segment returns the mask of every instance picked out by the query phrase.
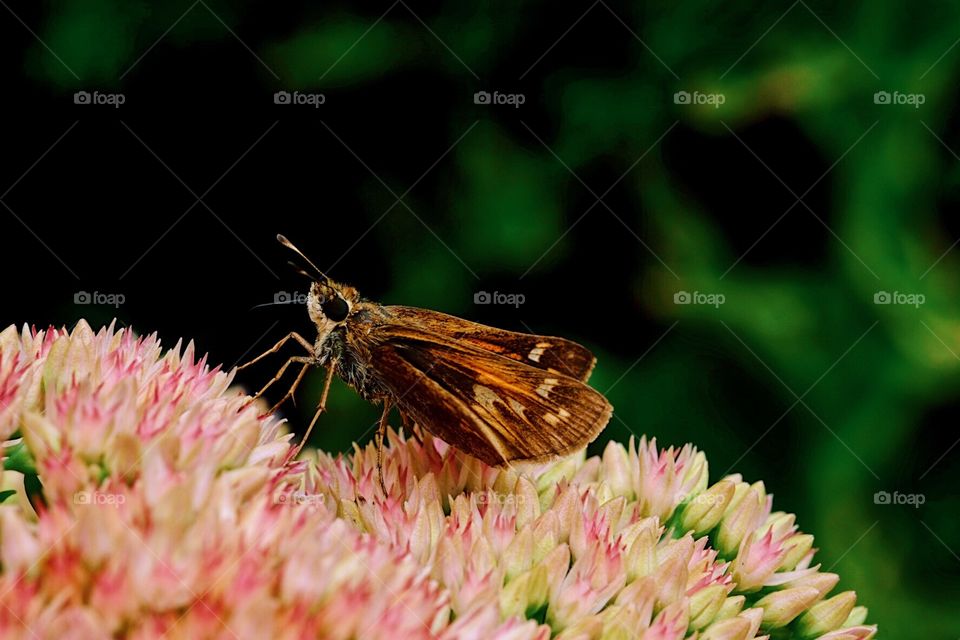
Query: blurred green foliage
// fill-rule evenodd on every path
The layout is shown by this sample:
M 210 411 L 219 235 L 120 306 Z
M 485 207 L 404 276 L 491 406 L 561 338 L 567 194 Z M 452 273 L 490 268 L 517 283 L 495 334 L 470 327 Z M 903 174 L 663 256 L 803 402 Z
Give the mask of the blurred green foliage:
M 960 7 L 957 3 L 779 3 L 599 4 L 535 70 L 539 103 L 551 126 L 535 127 L 552 150 L 578 175 L 602 160 L 624 172 L 676 122 L 700 144 L 723 141 L 768 179 L 760 157 L 740 143 L 755 124 L 773 120 L 797 129 L 820 158 L 826 207 L 794 206 L 785 216 L 802 219 L 825 238 L 825 257 L 802 264 L 754 262 L 726 238 L 731 224 L 748 227 L 758 243 L 785 241 L 762 238 L 786 207 L 769 208 L 750 182 L 737 185 L 738 199 L 717 205 L 695 187 L 700 175 L 682 175 L 657 148 L 620 184 L 637 210 L 618 210 L 660 257 L 656 260 L 638 243 L 623 297 L 654 324 L 647 347 L 670 330 L 643 360 L 604 344 L 593 384 L 609 393 L 617 412 L 606 435 L 620 440 L 643 431 L 669 443 L 693 442 L 707 451 L 715 479 L 729 468 L 766 481 L 780 509 L 798 512 L 801 527 L 816 534 L 824 567 L 842 574 L 841 588 L 856 590 L 885 638 L 956 637 L 960 538 L 957 485 L 954 414 L 938 412 L 960 393 L 960 250 L 947 253 L 960 229 L 948 216 L 956 212 L 960 141 L 955 121 Z M 449 144 L 474 120 L 471 71 L 485 77 L 507 67 L 515 79 L 583 13 L 579 8 L 545 33 L 536 30 L 540 13 L 555 11 L 550 5 L 499 2 L 470 8 L 450 2 L 420 14 L 444 44 L 399 5 L 368 32 L 381 10 L 363 16 L 344 9 L 306 16 L 293 31 L 264 39 L 256 51 L 293 86 L 365 86 L 410 68 L 429 68 L 462 90 L 464 98 L 450 113 Z M 583 210 L 566 211 L 578 180 L 519 124 L 485 118 L 453 153 L 457 179 L 441 193 L 411 195 L 413 209 L 444 205 L 452 220 L 441 234 L 469 266 L 519 276 L 559 238 Z M 100 1 L 58 2 L 40 32 L 47 43 L 86 81 L 112 81 L 177 19 L 180 11 Z M 392 212 L 416 239 L 401 244 L 382 241 L 396 285 L 386 298 L 466 314 L 474 282 L 401 206 Z M 337 383 L 333 389 L 328 424 L 374 423 L 378 412 Z M 199 5 L 175 28 L 174 44 L 229 36 Z M 38 44 L 29 54 L 27 66 L 54 86 L 72 86 L 70 74 Z M 879 490 L 924 493 L 923 509 L 873 504 Z M 723 107 L 676 105 L 670 97 L 678 89 L 725 95 Z M 719 307 L 674 304 L 677 290 L 723 292 L 727 302 Z M 919 293 L 927 299 L 921 307 L 873 304 L 876 291 Z M 875 91 L 923 93 L 924 107 L 874 104 Z M 345 451 L 358 435 L 321 427 L 317 445 Z M 243 8 L 221 1 L 209 5 L 231 26 L 242 22 Z M 307 419 L 321 380 L 313 376 L 303 390 L 300 410 Z M 723 396 L 728 375 L 746 378 L 751 395 Z M 537 268 L 550 269 L 571 248 L 561 240 Z M 590 343 L 605 340 L 600 322 L 575 337 Z M 735 371 L 711 371 L 729 355 L 738 363 Z M 583 30 L 610 36 L 586 43 L 575 34 Z M 619 64 L 595 53 L 616 46 Z M 526 43 L 527 59 L 515 55 L 522 39 Z M 754 407 L 774 407 L 757 421 Z M 808 184 L 787 185 L 801 196 Z M 564 332 L 563 317 L 549 328 Z M 609 216 L 601 205 L 590 216 Z M 371 218 L 384 207 L 371 203 Z M 598 245 L 596 261 L 608 259 Z

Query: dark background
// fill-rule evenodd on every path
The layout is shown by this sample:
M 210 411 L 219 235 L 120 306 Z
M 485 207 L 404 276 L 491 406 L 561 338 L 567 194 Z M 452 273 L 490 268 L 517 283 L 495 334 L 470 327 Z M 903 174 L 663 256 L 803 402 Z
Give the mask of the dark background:
M 592 383 L 609 396 L 617 412 L 598 444 L 647 433 L 665 445 L 693 442 L 709 455 L 712 481 L 734 471 L 765 483 L 779 509 L 797 513 L 802 529 L 816 534 L 823 568 L 842 574 L 841 589 L 855 589 L 886 637 L 956 637 L 960 539 L 957 430 L 960 352 L 957 242 L 960 133 L 956 118 L 960 9 L 956 3 L 679 3 L 486 3 L 261 3 L 213 1 L 143 4 L 113 1 L 2 2 L 0 12 L 4 76 L 0 212 L 4 285 L 1 324 L 70 325 L 85 317 L 96 327 L 113 319 L 172 345 L 183 335 L 227 368 L 260 352 L 293 328 L 312 337 L 302 306 L 251 307 L 302 287 L 273 236 L 282 231 L 335 278 L 382 302 L 423 306 L 510 329 L 568 336 L 589 346 L 600 358 Z M 367 439 L 378 412 L 337 383 L 313 444 L 335 451 Z M 311 415 L 323 376 L 314 374 L 285 413 L 298 431 Z M 322 106 L 273 104 L 278 90 L 324 94 Z M 75 91 L 121 93 L 123 106 L 73 104 Z M 247 388 L 260 386 L 283 360 L 280 356 L 237 377 Z M 476 91 L 523 94 L 522 106 L 474 104 Z M 479 291 L 524 295 L 521 307 L 473 304 Z M 680 291 L 724 295 L 721 306 L 673 303 Z M 722 106 L 676 104 L 677 91 L 724 96 Z M 923 506 L 877 504 L 877 491 L 922 496 Z M 873 303 L 878 291 L 925 296 L 921 305 Z M 876 104 L 877 91 L 921 95 L 924 104 Z M 74 303 L 79 292 L 124 296 L 122 305 Z

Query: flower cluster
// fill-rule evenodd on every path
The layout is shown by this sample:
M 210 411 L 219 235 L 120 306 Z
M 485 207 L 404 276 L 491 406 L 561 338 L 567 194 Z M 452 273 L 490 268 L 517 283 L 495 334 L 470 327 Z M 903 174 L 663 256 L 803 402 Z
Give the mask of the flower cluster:
M 8 328 L 0 334 L 0 437 L 4 466 L 0 496 L 0 636 L 103 638 L 491 638 L 505 640 L 564 638 L 728 639 L 783 638 L 867 639 L 876 633 L 851 591 L 831 595 L 839 577 L 814 565 L 813 537 L 799 531 L 791 514 L 775 512 L 762 483 L 749 484 L 734 475 L 709 485 L 706 457 L 691 446 L 661 451 L 653 440 L 608 445 L 601 457 L 574 455 L 552 463 L 491 468 L 431 437 L 405 438 L 391 431 L 384 461 L 387 495 L 380 490 L 374 447 L 356 448 L 350 457 L 314 452 L 297 461 L 279 420 L 259 415 L 263 408 L 231 388 L 233 374 L 195 360 L 193 344 L 163 352 L 155 336 L 139 338 L 127 330 L 93 329 L 81 322 L 73 331 Z

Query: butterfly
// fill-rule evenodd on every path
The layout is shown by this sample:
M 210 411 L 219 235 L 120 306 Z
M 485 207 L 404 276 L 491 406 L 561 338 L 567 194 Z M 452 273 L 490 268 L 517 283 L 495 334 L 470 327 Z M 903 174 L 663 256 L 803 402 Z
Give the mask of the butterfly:
M 258 398 L 294 364 L 302 365 L 293 385 L 269 413 L 291 397 L 311 366 L 328 369 L 317 410 L 293 456 L 299 453 L 326 405 L 332 377 L 336 375 L 365 399 L 384 406 L 376 437 L 379 481 L 383 491 L 382 449 L 390 412 L 397 407 L 405 425 L 417 427 L 493 467 L 523 460 L 543 461 L 579 450 L 595 439 L 608 422 L 613 408 L 604 396 L 586 384 L 597 360 L 587 348 L 567 339 L 502 330 L 431 310 L 406 306 L 381 305 L 361 297 L 355 288 L 331 280 L 285 237 L 279 234 L 277 240 L 304 262 L 305 268 L 290 262 L 298 272 L 312 280 L 305 300 L 308 314 L 317 331 L 313 342 L 292 331 L 268 350 L 240 367 L 244 369 L 293 341 L 304 349 L 305 355 L 289 357 L 277 373 L 253 398 Z

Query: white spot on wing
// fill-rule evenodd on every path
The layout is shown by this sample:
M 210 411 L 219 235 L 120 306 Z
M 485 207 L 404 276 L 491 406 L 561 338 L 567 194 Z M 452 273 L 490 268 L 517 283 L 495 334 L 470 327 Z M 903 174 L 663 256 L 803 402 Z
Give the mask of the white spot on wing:
M 536 393 L 542 397 L 547 398 L 552 390 L 559 382 L 556 378 L 545 378 L 542 384 L 537 387 Z
M 548 424 L 552 426 L 556 426 L 560 424 L 560 420 L 557 416 L 552 413 L 544 413 L 544 419 Z
M 483 418 L 474 422 L 475 426 L 481 431 L 484 438 L 488 444 L 492 446 L 503 461 L 507 462 L 509 459 L 508 451 L 503 442 L 500 436 Z M 476 383 L 473 388 L 475 399 L 477 403 L 474 407 L 479 407 L 485 410 L 494 416 L 498 415 L 498 411 L 495 407 L 495 403 L 502 400 L 497 393 L 488 387 Z
M 543 354 L 545 348 L 538 346 L 534 348 L 529 352 L 528 357 L 531 360 L 535 362 L 539 362 L 540 358 Z
M 490 388 L 476 383 L 473 388 L 476 402 L 484 409 L 491 414 L 496 414 L 497 410 L 495 407 L 495 403 L 500 400 L 500 396 Z

